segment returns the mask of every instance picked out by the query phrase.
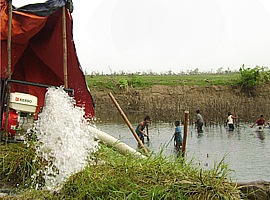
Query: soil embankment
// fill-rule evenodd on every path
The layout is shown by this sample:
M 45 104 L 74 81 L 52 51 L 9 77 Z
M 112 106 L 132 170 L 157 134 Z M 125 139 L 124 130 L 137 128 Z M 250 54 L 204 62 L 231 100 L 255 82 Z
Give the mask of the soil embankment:
M 171 122 L 178 118 L 183 119 L 183 114 L 186 109 L 190 112 L 190 122 L 194 122 L 195 110 L 200 109 L 206 123 L 206 125 L 210 125 L 224 122 L 229 111 L 239 117 L 239 122 L 254 122 L 262 113 L 266 119 L 270 119 L 270 85 L 266 85 L 256 90 L 256 93 L 251 94 L 240 90 L 239 88 L 233 88 L 229 86 L 179 86 L 173 87 L 156 85 L 142 90 L 131 88 L 116 91 L 91 89 L 91 92 L 95 102 L 96 117 L 102 121 L 115 122 L 122 119 L 107 93 L 111 92 L 125 113 L 131 120 L 140 121 L 145 115 L 149 115 L 155 123 L 155 121 Z

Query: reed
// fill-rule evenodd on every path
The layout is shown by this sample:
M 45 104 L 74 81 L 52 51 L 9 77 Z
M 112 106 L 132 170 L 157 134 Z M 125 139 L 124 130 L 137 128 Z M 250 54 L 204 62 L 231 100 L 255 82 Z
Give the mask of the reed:
M 151 117 L 153 123 L 162 122 L 172 122 L 176 119 L 182 119 L 184 111 L 188 110 L 190 114 L 189 122 L 194 124 L 195 115 L 195 111 L 199 108 L 204 119 L 206 126 L 219 125 L 223 125 L 227 118 L 227 113 L 230 112 L 239 117 L 236 124 L 243 123 L 253 123 L 262 113 L 266 119 L 270 119 L 269 111 L 267 111 L 270 107 L 270 97 L 269 93 L 270 85 L 268 84 L 259 90 L 257 95 L 253 96 L 249 96 L 249 94 L 239 92 L 238 89 L 234 89 L 230 87 L 216 87 L 200 87 L 196 86 L 184 87 L 155 86 L 155 87 L 142 90 L 130 90 L 127 92 L 115 92 L 114 95 L 131 122 L 136 122 L 144 117 L 145 113 Z M 119 118 L 117 111 L 111 104 L 111 99 L 104 97 L 103 93 L 107 95 L 107 91 L 92 91 L 93 95 L 97 103 L 96 108 L 97 117 L 104 121 L 108 121 L 113 122 Z M 135 103 L 131 100 L 135 98 L 139 100 Z M 107 115 L 109 111 L 111 115 Z

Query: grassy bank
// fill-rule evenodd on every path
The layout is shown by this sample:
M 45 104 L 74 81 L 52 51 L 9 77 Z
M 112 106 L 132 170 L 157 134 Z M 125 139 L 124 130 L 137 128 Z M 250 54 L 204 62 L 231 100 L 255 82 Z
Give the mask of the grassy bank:
M 231 85 L 235 83 L 239 76 L 239 73 L 231 73 L 225 74 L 205 74 L 183 75 L 158 75 L 160 76 L 148 75 L 141 76 L 135 75 L 106 75 L 102 76 L 102 75 L 95 76 L 87 75 L 86 79 L 88 86 L 92 89 L 101 89 L 105 88 L 110 89 L 115 89 L 131 87 L 142 88 L 157 85 L 175 86 L 182 85 L 197 85 L 201 86 L 214 85 Z
M 240 192 L 234 183 L 230 182 L 227 176 L 230 171 L 227 166 L 222 161 L 212 170 L 207 171 L 197 168 L 191 163 L 186 163 L 183 158 L 165 157 L 161 155 L 153 155 L 146 159 L 140 159 L 132 157 L 128 155 L 124 156 L 119 154 L 113 149 L 101 144 L 101 149 L 93 155 L 94 160 L 97 164 L 88 166 L 82 171 L 70 177 L 59 192 L 51 192 L 44 190 L 31 190 L 29 186 L 24 192 L 14 197 L 10 196 L 3 199 L 239 199 Z M 14 151 L 11 147 L 8 152 L 8 146 L 0 145 L 1 153 L 4 148 L 6 154 L 10 157 L 8 160 L 3 156 L 0 162 L 1 170 L 1 177 L 8 175 L 13 178 L 12 173 L 18 173 L 15 171 L 5 170 L 13 167 L 15 161 L 17 166 L 19 166 L 28 172 L 33 172 L 37 170 L 31 170 L 32 165 L 26 163 L 32 163 L 33 157 L 29 156 L 25 159 L 18 160 L 17 154 L 13 156 Z M 20 157 L 24 157 L 25 153 L 29 154 L 32 150 L 25 146 L 21 146 L 21 152 Z M 31 173 L 26 173 L 28 179 L 31 177 Z M 22 167 L 28 165 L 28 170 Z M 21 171 L 19 167 L 17 171 Z

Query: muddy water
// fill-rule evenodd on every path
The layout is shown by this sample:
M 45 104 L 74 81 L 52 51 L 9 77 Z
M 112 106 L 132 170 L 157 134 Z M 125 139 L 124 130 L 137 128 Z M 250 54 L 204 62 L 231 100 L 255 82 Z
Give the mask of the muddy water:
M 213 168 L 214 164 L 220 162 L 225 156 L 225 163 L 228 164 L 230 169 L 235 170 L 230 175 L 233 181 L 239 181 L 237 182 L 260 180 L 270 181 L 270 128 L 265 128 L 263 132 L 256 132 L 254 128 L 250 128 L 249 125 L 243 124 L 236 128 L 234 132 L 229 132 L 224 126 L 204 127 L 204 133 L 200 134 L 197 133 L 195 127 L 188 127 L 187 150 L 187 159 L 194 159 L 194 164 L 205 169 L 209 169 Z M 150 142 L 145 144 L 149 150 L 158 153 L 163 148 L 163 154 L 167 156 L 176 154 L 173 143 L 172 137 L 174 130 L 173 124 L 165 123 L 152 124 L 150 128 L 149 127 Z M 97 128 L 117 138 L 136 149 L 138 144 L 126 124 L 121 123 L 115 124 L 96 123 Z M 136 127 L 134 123 L 132 127 Z M 183 132 L 183 126 L 181 126 L 182 130 Z

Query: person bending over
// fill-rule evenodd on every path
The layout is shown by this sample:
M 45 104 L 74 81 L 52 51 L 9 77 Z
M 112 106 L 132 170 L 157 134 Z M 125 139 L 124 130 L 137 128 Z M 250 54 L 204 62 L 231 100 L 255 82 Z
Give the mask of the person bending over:
M 257 126 L 265 126 L 266 122 L 266 120 L 265 120 L 263 115 L 260 115 L 260 118 L 256 120 L 252 126 L 249 127 L 253 128 L 254 125 L 257 124 Z
M 144 119 L 144 121 L 140 122 L 137 126 L 135 131 L 139 137 L 143 144 L 144 144 L 144 139 L 145 135 L 147 138 L 148 134 L 148 126 L 150 122 L 150 117 L 148 116 L 147 115 Z M 144 132 L 144 130 L 146 127 L 146 131 L 147 133 Z

